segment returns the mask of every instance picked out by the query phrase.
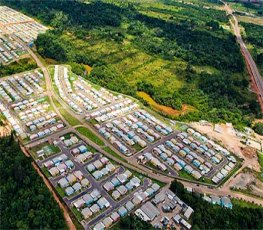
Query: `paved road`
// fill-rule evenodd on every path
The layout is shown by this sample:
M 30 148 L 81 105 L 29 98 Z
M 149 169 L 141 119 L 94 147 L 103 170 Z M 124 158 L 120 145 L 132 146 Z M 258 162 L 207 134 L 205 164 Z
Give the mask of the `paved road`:
M 260 103 L 262 113 L 263 111 L 263 80 L 253 59 L 244 42 L 241 35 L 238 21 L 236 17 L 233 13 L 233 11 L 230 6 L 226 3 L 222 1 L 224 3 L 227 14 L 231 15 L 234 21 L 234 24 L 230 19 L 230 23 L 233 29 L 238 43 L 239 43 L 241 51 L 244 57 L 248 67 L 248 71 L 249 71 L 252 78 L 252 80 L 256 87 L 258 96 Z

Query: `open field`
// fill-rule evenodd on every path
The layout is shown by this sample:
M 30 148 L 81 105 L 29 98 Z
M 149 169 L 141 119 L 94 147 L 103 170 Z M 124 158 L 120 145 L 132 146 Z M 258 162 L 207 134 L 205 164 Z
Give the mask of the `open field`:
M 263 27 L 263 18 L 259 17 L 252 17 L 237 15 L 237 19 L 242 22 L 249 23 L 253 23 L 257 25 L 262 25 Z
M 68 123 L 72 126 L 80 125 L 81 123 L 80 121 L 73 116 L 66 111 L 68 110 L 63 109 L 59 109 L 60 114 L 61 114 Z

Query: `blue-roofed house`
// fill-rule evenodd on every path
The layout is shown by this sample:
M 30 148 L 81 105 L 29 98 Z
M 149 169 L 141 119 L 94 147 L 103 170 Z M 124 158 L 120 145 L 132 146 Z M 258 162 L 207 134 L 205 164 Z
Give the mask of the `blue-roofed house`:
M 74 189 L 71 187 L 67 187 L 65 190 L 66 195 L 69 196 L 73 194 L 74 193 Z
M 231 200 L 227 197 L 222 197 L 221 200 L 221 206 L 231 209 L 232 209 L 233 206 Z

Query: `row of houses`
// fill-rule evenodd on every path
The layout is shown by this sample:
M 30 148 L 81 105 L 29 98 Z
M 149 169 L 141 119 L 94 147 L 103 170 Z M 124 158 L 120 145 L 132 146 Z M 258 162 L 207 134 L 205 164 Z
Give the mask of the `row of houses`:
M 60 137 L 60 139 L 67 148 L 72 147 L 74 145 L 78 144 L 80 142 L 79 138 L 75 135 L 74 134 L 70 134 L 69 137 L 66 138 L 65 136 Z
M 219 205 L 225 208 L 232 209 L 233 207 L 232 203 L 229 197 L 221 197 L 213 195 L 207 196 L 208 195 L 204 195 L 203 198 L 206 201 L 215 205 Z
M 208 148 L 212 148 L 224 155 L 226 156 L 230 155 L 230 152 L 226 149 L 216 143 L 212 140 L 209 140 L 209 139 L 198 132 L 191 128 L 189 128 L 188 127 L 187 132 L 190 134 L 194 137 L 205 143 L 208 147 Z
M 69 173 L 66 177 L 62 177 L 58 182 L 58 185 L 64 190 L 66 195 L 69 196 L 70 196 L 79 192 L 84 188 L 85 188 L 89 187 L 90 183 L 88 179 L 84 177 L 81 171 L 75 171 L 71 173 Z
M 110 204 L 108 200 L 104 197 L 101 194 L 97 189 L 93 189 L 92 191 L 85 194 L 78 199 L 73 202 L 72 204 L 82 215 L 84 219 L 88 219 L 92 217 L 95 214 L 110 207 Z
M 2 36 L 1 38 L 0 36 L 0 63 L 7 63 L 17 58 L 19 58 L 20 54 L 25 53 L 25 51 L 21 44 L 20 44 L 12 39 L 12 38 L 6 36 Z
M 228 164 L 223 167 L 220 171 L 216 173 L 217 174 L 213 176 L 212 181 L 216 184 L 217 184 L 221 181 L 234 169 L 235 165 L 233 162 L 228 162 Z
M 83 112 L 81 108 L 76 104 L 74 100 L 69 98 L 68 95 L 68 94 L 72 94 L 73 92 L 70 82 L 69 83 L 68 69 L 67 67 L 55 65 L 54 72 L 54 80 L 55 84 L 58 89 L 60 97 L 75 111 L 79 113 L 81 113 Z M 65 83 L 66 87 L 66 88 L 64 87 L 63 82 Z
M 182 141 L 186 146 L 187 144 L 189 148 L 196 153 L 200 155 L 203 155 L 206 159 L 210 160 L 213 164 L 219 164 L 223 159 L 222 155 L 218 153 L 217 153 L 210 147 L 200 143 L 191 136 L 188 136 L 188 134 L 183 132 L 184 133 L 179 133 L 177 136 L 178 139 Z
M 1 96 L 8 102 L 16 101 L 20 101 L 22 99 L 15 90 L 11 86 L 9 81 L 5 81 L 5 80 L 0 82 L 0 85 L 2 89 L 0 91 Z
M 123 174 L 119 174 L 118 176 L 114 178 L 110 181 L 106 182 L 103 186 L 105 190 L 109 193 L 110 193 L 114 200 L 118 200 L 125 196 L 126 194 L 139 187 L 141 183 L 140 179 L 138 177 L 134 176 L 131 178 L 132 175 L 129 175 L 129 177 L 125 178 L 125 182 L 122 177 Z M 127 174 L 125 171 L 124 175 Z
M 64 174 L 65 172 L 70 171 L 74 168 L 74 164 L 70 159 L 69 160 L 67 156 L 68 155 L 62 154 L 58 156 L 57 156 L 50 160 L 48 160 L 43 163 L 44 167 L 46 167 L 51 175 L 52 176 L 54 177 L 60 174 Z
M 124 114 L 132 111 L 139 107 L 139 105 L 135 103 L 133 103 L 130 99 L 126 99 L 125 101 L 119 103 L 108 107 L 104 109 L 97 110 L 97 111 L 91 114 L 87 114 L 86 116 L 86 120 L 88 120 L 91 118 L 95 119 L 98 123 L 106 122 L 107 121 L 114 118 L 124 115 Z M 112 111 L 108 112 L 106 111 L 110 109 Z M 105 114 L 104 112 L 105 109 Z
M 16 103 L 13 103 L 11 106 L 12 109 L 17 112 L 27 110 L 33 107 L 36 107 L 40 104 L 40 100 L 36 100 L 32 98 L 28 99 L 27 101 L 27 99 Z
M 102 158 L 95 161 L 87 165 L 87 169 L 96 180 L 99 180 L 103 178 L 104 177 L 109 175 L 115 171 L 117 167 L 112 163 L 110 162 L 108 158 L 104 157 L 102 157 Z
M 5 105 L 0 102 L 0 111 L 4 116 L 17 134 L 21 139 L 25 139 L 27 136 L 27 135 L 24 131 L 20 123 L 15 117 L 11 115 L 10 111 L 5 107 Z
M 155 183 L 154 182 L 151 186 L 144 191 L 142 191 L 134 193 L 133 198 L 130 200 L 126 202 L 121 206 L 117 208 L 108 216 L 98 223 L 92 228 L 95 230 L 101 230 L 105 229 L 110 228 L 110 226 L 118 221 L 121 217 L 125 217 L 129 213 L 135 209 L 136 207 L 144 202 L 148 199 L 160 189 L 159 185 Z
M 4 27 L 8 34 L 10 33 L 14 34 L 22 40 L 27 43 L 34 41 L 37 37 L 39 33 L 44 33 L 47 29 L 46 27 L 35 21 L 31 18 L 25 15 L 6 6 L 0 6 L 0 24 Z
M 33 134 L 29 135 L 29 139 L 32 141 L 33 140 L 35 140 L 39 138 L 42 138 L 56 132 L 61 130 L 65 127 L 63 123 L 61 122 L 63 121 L 58 121 L 58 124 L 56 124 L 52 126 L 51 127 Z

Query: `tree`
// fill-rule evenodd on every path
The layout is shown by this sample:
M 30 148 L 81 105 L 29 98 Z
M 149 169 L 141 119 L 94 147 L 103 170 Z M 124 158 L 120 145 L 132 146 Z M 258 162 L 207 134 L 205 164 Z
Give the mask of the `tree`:
M 253 126 L 253 129 L 257 134 L 262 135 L 263 135 L 263 123 L 262 122 L 258 122 L 254 124 L 256 125 Z

